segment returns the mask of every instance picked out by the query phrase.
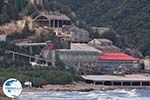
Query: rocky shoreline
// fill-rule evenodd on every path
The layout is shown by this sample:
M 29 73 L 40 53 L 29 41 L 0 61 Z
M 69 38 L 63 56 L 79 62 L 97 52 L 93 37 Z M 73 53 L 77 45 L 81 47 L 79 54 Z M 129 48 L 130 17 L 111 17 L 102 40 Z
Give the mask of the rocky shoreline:
M 90 91 L 95 90 L 99 87 L 93 84 L 89 84 L 81 82 L 78 83 L 75 83 L 63 85 L 47 85 L 43 86 L 40 88 L 23 88 L 23 92 L 41 92 L 56 91 Z
M 23 92 L 49 92 L 53 91 L 51 92 L 56 91 L 76 91 L 85 92 L 97 90 L 105 91 L 107 90 L 122 89 L 150 89 L 150 87 L 123 87 L 109 86 L 105 86 L 99 85 L 89 84 L 82 82 L 77 82 L 79 83 L 75 83 L 64 85 L 46 85 L 40 88 L 23 88 Z
M 105 86 L 99 85 L 89 84 L 82 82 L 75 82 L 71 84 L 61 85 L 46 85 L 39 88 L 33 88 L 35 87 L 30 88 L 26 87 L 28 88 L 23 88 L 23 91 L 21 92 L 52 92 L 67 91 L 73 91 L 86 92 L 99 90 L 102 91 L 110 90 L 121 89 L 130 89 L 128 90 L 137 89 L 150 89 L 150 87 L 123 87 L 109 86 Z M 11 100 L 6 97 L 0 97 L 0 100 Z

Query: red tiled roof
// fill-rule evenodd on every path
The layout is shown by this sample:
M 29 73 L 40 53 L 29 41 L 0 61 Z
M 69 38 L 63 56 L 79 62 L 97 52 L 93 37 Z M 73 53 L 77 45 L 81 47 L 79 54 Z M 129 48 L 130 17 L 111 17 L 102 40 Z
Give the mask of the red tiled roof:
M 118 60 L 124 61 L 128 61 L 133 60 L 131 61 L 138 60 L 138 59 L 133 57 L 121 52 L 104 52 L 100 54 L 99 60 L 116 60 L 120 61 Z

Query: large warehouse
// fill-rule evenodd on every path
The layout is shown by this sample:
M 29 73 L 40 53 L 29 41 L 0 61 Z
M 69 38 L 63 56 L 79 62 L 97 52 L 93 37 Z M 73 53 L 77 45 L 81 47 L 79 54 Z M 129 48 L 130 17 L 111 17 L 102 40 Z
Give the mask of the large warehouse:
M 69 66 L 71 66 L 75 68 L 75 69 L 79 69 L 77 68 L 88 66 L 86 67 L 90 66 L 90 67 L 98 65 L 97 64 L 97 60 L 99 56 L 99 53 L 101 53 L 101 51 L 87 45 L 87 44 L 71 43 L 71 49 L 57 49 L 56 51 L 59 56 L 59 59 L 65 64 Z

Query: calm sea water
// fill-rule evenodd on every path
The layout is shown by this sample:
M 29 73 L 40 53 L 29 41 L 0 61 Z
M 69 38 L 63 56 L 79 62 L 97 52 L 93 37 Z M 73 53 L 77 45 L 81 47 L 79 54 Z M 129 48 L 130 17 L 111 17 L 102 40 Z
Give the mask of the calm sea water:
M 115 90 L 99 91 L 83 92 L 54 92 L 26 92 L 22 93 L 22 94 L 19 98 L 19 100 L 150 100 L 150 90 L 139 90 L 133 89 L 135 90 Z

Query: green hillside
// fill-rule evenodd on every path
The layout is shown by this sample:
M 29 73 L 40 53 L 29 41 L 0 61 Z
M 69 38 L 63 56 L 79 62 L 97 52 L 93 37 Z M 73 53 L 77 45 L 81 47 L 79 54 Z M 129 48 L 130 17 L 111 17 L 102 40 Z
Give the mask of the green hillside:
M 93 26 L 107 26 L 113 28 L 116 32 L 116 33 L 120 34 L 124 41 L 128 47 L 133 48 L 140 50 L 146 55 L 150 55 L 150 1 L 148 0 L 46 0 L 52 3 L 58 4 L 64 6 L 66 6 L 76 13 L 76 14 L 80 20 L 86 22 L 88 25 Z

